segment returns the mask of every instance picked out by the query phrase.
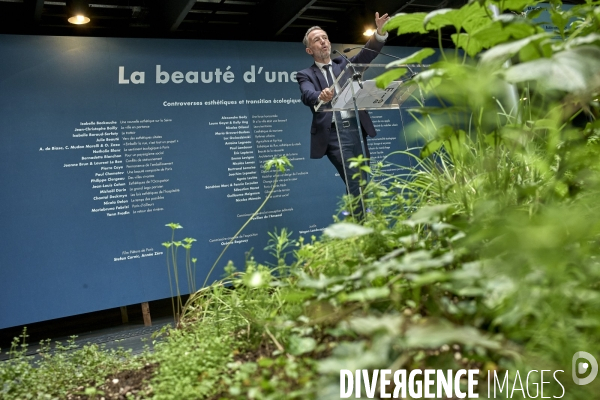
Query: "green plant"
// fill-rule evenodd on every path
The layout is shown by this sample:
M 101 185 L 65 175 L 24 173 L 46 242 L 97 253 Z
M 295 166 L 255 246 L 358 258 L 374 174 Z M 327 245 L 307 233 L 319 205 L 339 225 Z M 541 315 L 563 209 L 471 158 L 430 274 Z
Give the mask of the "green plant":
M 286 156 L 278 157 L 266 162 L 264 166 L 265 171 L 269 171 L 274 168 L 275 170 L 275 175 L 271 189 L 261 205 L 257 209 L 248 219 L 230 240 L 216 260 L 208 273 L 203 286 L 207 286 L 206 285 L 212 272 L 228 248 L 245 228 L 258 214 L 262 209 L 271 197 L 277 185 L 279 174 L 285 173 L 286 168 L 292 168 L 292 165 Z
M 277 264 L 274 266 L 280 266 L 285 265 L 286 260 L 287 256 L 291 253 L 291 248 L 293 248 L 296 244 L 295 240 L 291 239 L 293 233 L 286 228 L 282 228 L 278 234 L 277 228 L 275 228 L 274 232 L 269 232 L 270 238 L 268 242 L 268 245 L 265 249 L 277 260 Z
M 427 140 L 418 157 L 408 152 L 418 164 L 399 174 L 386 174 L 385 160 L 367 170 L 378 176 L 367 184 L 366 206 L 371 209 L 362 226 L 343 221 L 328 228 L 322 238 L 298 239 L 288 274 L 276 276 L 272 273 L 283 268 L 281 255 L 290 239 L 286 233 L 272 233 L 269 248 L 279 262 L 271 269 L 249 258 L 244 273 L 229 267 L 227 279 L 191 303 L 188 318 L 223 327 L 227 323 L 248 354 L 265 345 L 269 358 L 288 363 L 305 357 L 318 362 L 305 364 L 304 376 L 322 375 L 317 386 L 299 382 L 279 386 L 279 399 L 294 393 L 296 385 L 302 385 L 308 398 L 331 398 L 339 394 L 339 370 L 348 369 L 476 368 L 485 373 L 504 369 L 516 380 L 515 371 L 546 368 L 570 370 L 570 358 L 579 347 L 597 353 L 599 282 L 597 245 L 600 233 L 593 220 L 597 210 L 594 200 L 599 192 L 597 100 L 598 88 L 598 15 L 593 2 L 565 11 L 555 8 L 549 12 L 558 21 L 577 20 L 572 26 L 559 25 L 562 42 L 544 33 L 524 15 L 494 16 L 491 5 L 502 11 L 521 11 L 527 2 L 487 2 L 474 2 L 456 10 L 438 10 L 428 14 L 399 15 L 389 22 L 388 29 L 399 29 L 401 33 L 454 27 L 457 49 L 414 78 L 424 92 L 435 98 L 439 106 L 423 106 L 410 110 L 417 121 L 410 131 Z M 268 373 L 271 361 L 250 360 L 232 365 L 235 377 L 255 377 L 256 384 L 235 385 L 231 396 L 277 397 L 260 377 Z M 598 386 L 579 387 L 563 379 L 565 398 L 582 399 L 592 397 Z M 559 80 L 550 71 L 572 71 L 575 82 L 590 81 L 584 88 Z M 419 62 L 433 51 L 425 49 L 394 64 Z M 380 79 L 384 82 L 404 72 L 392 70 Z M 586 112 L 590 121 L 579 126 L 576 119 Z M 489 51 L 474 61 L 482 49 Z M 362 159 L 353 161 L 367 169 Z M 223 289 L 230 283 L 236 290 Z
M 171 241 L 167 242 L 163 242 L 162 244 L 166 249 L 166 257 L 167 267 L 173 312 L 173 316 L 176 323 L 179 321 L 181 310 L 183 307 L 183 303 L 181 297 L 179 281 L 178 264 L 178 260 L 177 253 L 179 248 L 183 245 L 183 241 L 175 241 L 175 230 L 183 228 L 179 223 L 170 223 L 165 225 L 172 229 Z M 192 282 L 195 282 L 195 271 L 194 267 L 193 276 L 189 268 L 189 251 L 191 247 L 191 242 L 196 240 L 195 239 L 191 239 L 186 250 L 186 269 L 188 281 L 188 285 L 191 289 Z M 171 276 L 171 268 L 173 271 L 173 279 Z M 173 287 L 175 287 L 176 296 L 175 297 Z M 192 280 L 191 276 L 194 277 Z
M 188 284 L 188 292 L 192 297 L 198 293 L 198 289 L 196 285 L 196 268 L 197 258 L 191 258 L 191 251 L 192 243 L 197 240 L 190 237 L 186 238 L 181 241 L 175 241 L 175 230 L 184 228 L 178 223 L 170 223 L 165 225 L 172 230 L 171 241 L 161 243 L 166 249 L 166 259 L 172 303 L 173 313 L 176 323 L 179 323 L 182 313 L 186 311 L 182 299 L 179 281 L 178 264 L 178 250 L 180 246 L 186 250 L 185 259 L 186 276 Z M 257 209 L 231 238 L 209 270 L 202 286 L 204 288 L 207 284 L 212 273 L 224 254 L 230 246 L 246 227 L 260 212 L 272 195 L 277 185 L 279 174 L 285 173 L 286 168 L 293 168 L 286 156 L 282 156 L 268 161 L 264 165 L 265 171 L 269 171 L 274 168 L 276 173 L 274 179 L 271 189 L 260 206 Z M 172 270 L 173 278 L 170 275 Z
M 43 399 L 65 399 L 68 395 L 83 391 L 89 396 L 101 394 L 96 388 L 104 381 L 105 377 L 123 368 L 138 368 L 143 365 L 141 361 L 132 357 L 131 352 L 123 349 L 109 350 L 95 344 L 80 346 L 76 345 L 74 336 L 69 339 L 66 344 L 46 340 L 42 341 L 36 357 L 27 355 L 28 347 L 26 342 L 27 331 L 25 328 L 20 337 L 14 339 L 9 351 L 10 359 L 0 363 L 0 399 L 24 399 L 28 398 Z

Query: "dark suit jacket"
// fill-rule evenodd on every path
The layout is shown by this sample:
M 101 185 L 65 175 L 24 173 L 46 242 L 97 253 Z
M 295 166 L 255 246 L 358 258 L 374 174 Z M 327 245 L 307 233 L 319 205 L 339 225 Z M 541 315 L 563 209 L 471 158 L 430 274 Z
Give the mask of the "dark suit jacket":
M 296 78 L 300 86 L 301 96 L 302 102 L 309 107 L 313 115 L 311 127 L 311 147 L 310 158 L 322 158 L 326 152 L 332 121 L 332 112 L 314 112 L 314 106 L 319 103 L 318 96 L 323 89 L 328 87 L 327 83 L 320 69 L 314 63 L 311 67 L 297 72 Z M 375 136 L 376 132 L 372 122 L 367 112 L 363 110 L 359 112 L 363 135 Z M 362 49 L 358 54 L 350 58 L 351 63 L 369 63 L 377 56 L 376 52 L 366 50 Z M 332 68 L 335 75 L 336 76 L 343 71 L 348 63 L 342 56 L 332 59 Z M 383 47 L 384 43 L 380 42 L 373 36 L 367 43 L 365 47 L 379 52 Z

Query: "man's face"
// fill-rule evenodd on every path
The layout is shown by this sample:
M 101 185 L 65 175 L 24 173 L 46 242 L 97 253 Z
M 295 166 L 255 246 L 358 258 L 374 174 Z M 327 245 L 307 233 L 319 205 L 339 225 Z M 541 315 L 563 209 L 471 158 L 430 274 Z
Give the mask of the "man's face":
M 331 45 L 328 38 L 327 34 L 322 30 L 317 29 L 310 32 L 308 36 L 308 46 L 306 52 L 314 57 L 318 61 L 324 60 L 327 61 L 329 60 L 331 49 Z

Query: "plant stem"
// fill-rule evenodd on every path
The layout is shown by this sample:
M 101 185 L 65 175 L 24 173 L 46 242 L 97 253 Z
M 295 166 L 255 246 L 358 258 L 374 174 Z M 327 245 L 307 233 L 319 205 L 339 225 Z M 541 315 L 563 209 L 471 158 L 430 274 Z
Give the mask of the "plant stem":
M 228 248 L 239 235 L 245 228 L 262 209 L 270 198 L 276 186 L 279 174 L 276 170 L 276 174 L 275 176 L 273 185 L 269 193 L 263 202 L 258 208 L 248 219 L 244 224 L 236 233 L 230 240 L 220 254 L 212 266 L 207 275 L 203 284 L 203 288 L 207 283 L 209 278 L 216 266 Z

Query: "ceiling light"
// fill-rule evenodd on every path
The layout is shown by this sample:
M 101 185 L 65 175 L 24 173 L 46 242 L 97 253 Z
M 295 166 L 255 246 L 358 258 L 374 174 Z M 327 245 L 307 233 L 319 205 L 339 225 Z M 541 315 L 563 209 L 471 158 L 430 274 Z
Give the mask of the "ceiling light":
M 87 17 L 82 15 L 75 15 L 77 16 L 70 17 L 68 20 L 69 23 L 79 25 L 85 24 L 90 22 L 90 18 Z
M 366 30 L 363 34 L 365 36 L 371 36 L 376 32 L 370 28 Z
M 89 23 L 91 19 L 86 15 L 89 15 L 89 0 L 68 0 L 66 1 L 68 20 L 69 23 L 77 25 L 81 25 Z

